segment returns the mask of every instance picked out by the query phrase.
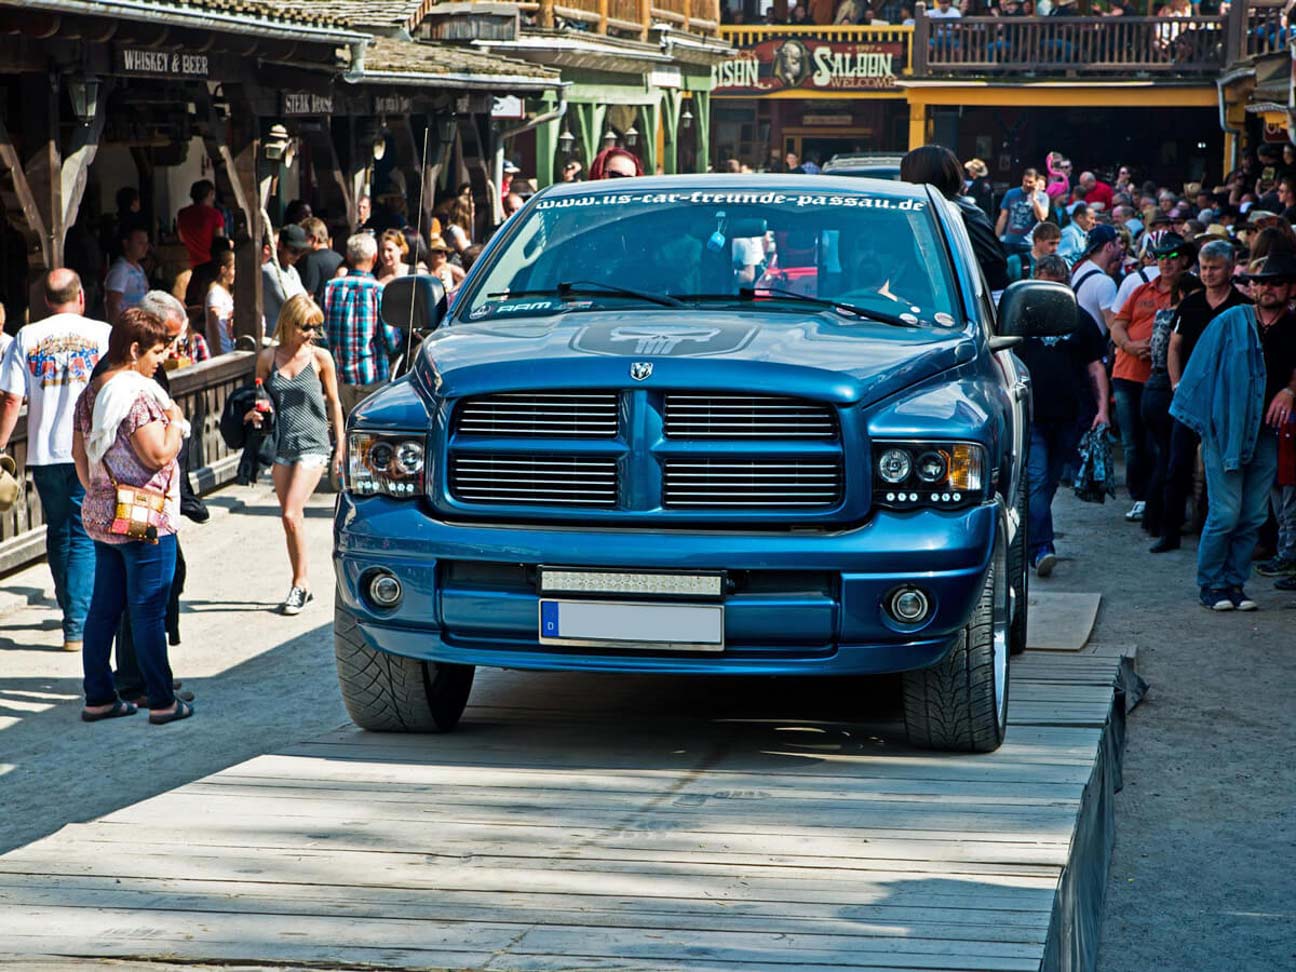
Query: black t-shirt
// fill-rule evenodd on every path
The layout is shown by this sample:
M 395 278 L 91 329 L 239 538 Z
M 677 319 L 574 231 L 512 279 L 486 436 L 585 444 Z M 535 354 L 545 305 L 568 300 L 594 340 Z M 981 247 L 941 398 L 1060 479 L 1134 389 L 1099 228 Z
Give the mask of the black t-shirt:
M 1206 297 L 1205 289 L 1198 290 L 1184 297 L 1178 306 L 1173 329 L 1182 338 L 1181 353 L 1181 367 L 1186 365 L 1198 341 L 1211 321 L 1218 315 L 1235 306 L 1251 304 L 1251 300 L 1232 286 L 1229 294 L 1223 302 L 1212 308 Z
M 343 262 L 343 257 L 335 251 L 329 248 L 307 252 L 296 264 L 304 290 L 313 297 L 318 305 L 322 308 L 325 288 L 328 282 L 332 279 Z
M 1259 327 L 1267 375 L 1264 405 L 1265 410 L 1281 389 L 1289 386 L 1296 371 L 1296 312 L 1289 310 L 1269 328 Z
M 1030 371 L 1034 420 L 1044 422 L 1060 422 L 1073 421 L 1079 416 L 1082 403 L 1094 399 L 1087 370 L 1090 363 L 1101 360 L 1106 352 L 1105 340 L 1096 322 L 1087 312 L 1080 310 L 1076 332 L 1063 337 L 1027 338 L 1013 350 Z

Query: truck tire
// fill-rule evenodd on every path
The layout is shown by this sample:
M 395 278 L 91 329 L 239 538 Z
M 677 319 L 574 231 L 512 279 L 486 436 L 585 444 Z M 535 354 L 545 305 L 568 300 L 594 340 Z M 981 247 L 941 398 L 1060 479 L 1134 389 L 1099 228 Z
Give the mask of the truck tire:
M 432 663 L 374 650 L 364 643 L 354 618 L 339 607 L 335 612 L 334 635 L 339 684 L 344 703 L 353 722 L 363 730 L 391 732 L 449 732 L 457 726 L 470 694 L 475 671 L 473 666 Z
M 910 743 L 921 748 L 961 752 L 992 752 L 1001 745 L 1006 727 L 1008 684 L 1008 610 L 1006 561 L 1001 542 L 970 620 L 958 634 L 957 641 L 945 659 L 931 668 L 904 673 L 903 682 L 905 723 Z
M 1015 507 L 1019 520 L 1019 527 L 1015 539 L 1008 552 L 1007 567 L 1014 594 L 1015 608 L 1009 634 L 1009 653 L 1016 656 L 1026 650 L 1029 606 L 1029 582 L 1031 570 L 1029 558 L 1028 507 L 1027 491 L 1023 483 Z

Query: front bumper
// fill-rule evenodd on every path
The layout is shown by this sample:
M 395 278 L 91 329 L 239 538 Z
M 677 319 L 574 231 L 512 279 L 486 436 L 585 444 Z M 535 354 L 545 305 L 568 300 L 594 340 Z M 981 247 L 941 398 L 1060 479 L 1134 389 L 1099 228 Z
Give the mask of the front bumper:
M 842 531 L 674 532 L 442 522 L 422 502 L 342 495 L 335 518 L 335 561 L 340 608 L 355 616 L 364 640 L 374 649 L 424 660 L 517 669 L 710 674 L 823 675 L 877 674 L 927 667 L 941 660 L 972 612 L 994 549 L 1000 514 L 994 503 L 962 511 L 879 512 L 865 525 Z M 739 581 L 725 599 L 725 650 L 719 653 L 541 646 L 537 633 L 538 598 L 533 569 L 540 565 L 618 569 L 724 570 Z M 927 621 L 914 627 L 896 624 L 883 612 L 883 598 L 901 583 L 920 586 L 934 604 Z M 367 574 L 379 567 L 395 574 L 405 590 L 402 602 L 392 610 L 378 610 L 361 593 Z

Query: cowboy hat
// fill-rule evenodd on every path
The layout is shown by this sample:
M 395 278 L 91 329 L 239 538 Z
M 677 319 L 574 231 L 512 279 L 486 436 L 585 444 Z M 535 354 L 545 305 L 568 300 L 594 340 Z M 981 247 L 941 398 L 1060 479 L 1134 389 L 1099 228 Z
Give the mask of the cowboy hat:
M 977 178 L 988 176 L 988 168 L 985 162 L 977 158 L 972 158 L 965 162 L 963 167 L 968 173 Z
M 448 245 L 443 237 L 439 234 L 432 234 L 429 240 L 428 247 L 429 251 L 434 252 L 438 251 L 448 253 L 452 252 L 452 248 Z
M 1245 281 L 1274 280 L 1291 282 L 1296 280 L 1296 256 L 1278 250 L 1259 261 L 1255 269 L 1238 275 Z

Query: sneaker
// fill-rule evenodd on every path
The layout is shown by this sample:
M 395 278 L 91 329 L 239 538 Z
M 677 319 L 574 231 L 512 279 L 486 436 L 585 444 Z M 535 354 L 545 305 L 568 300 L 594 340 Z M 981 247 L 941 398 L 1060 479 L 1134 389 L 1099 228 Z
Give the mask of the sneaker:
M 1208 609 L 1219 612 L 1231 611 L 1236 607 L 1228 592 L 1210 589 L 1203 589 L 1200 593 L 1200 603 Z
M 1146 505 L 1145 501 L 1135 501 L 1130 509 L 1125 515 L 1125 519 L 1130 522 L 1138 522 L 1142 520 Z
M 1276 556 L 1253 566 L 1257 573 L 1266 577 L 1280 577 L 1296 575 L 1296 560 L 1282 556 Z
M 79 640 L 65 640 L 63 646 L 63 650 L 67 652 L 80 652 L 82 649 L 82 641 L 78 639 Z
M 1228 592 L 1230 598 L 1236 610 L 1245 612 L 1258 610 L 1259 604 L 1250 598 L 1241 587 L 1236 587 Z
M 309 603 L 314 599 L 313 595 L 309 590 L 294 586 L 290 591 L 280 608 L 281 613 L 285 615 L 297 615 Z
M 1038 554 L 1035 558 L 1033 563 L 1033 567 L 1038 577 L 1043 578 L 1049 577 L 1053 571 L 1056 564 L 1057 558 L 1054 552 L 1046 550 Z
M 1292 574 L 1284 577 L 1278 580 L 1274 583 L 1274 588 L 1281 591 L 1296 591 L 1296 574 Z
M 1180 549 L 1181 541 L 1177 535 L 1164 535 L 1156 543 L 1149 548 L 1149 552 L 1155 554 L 1173 551 Z

